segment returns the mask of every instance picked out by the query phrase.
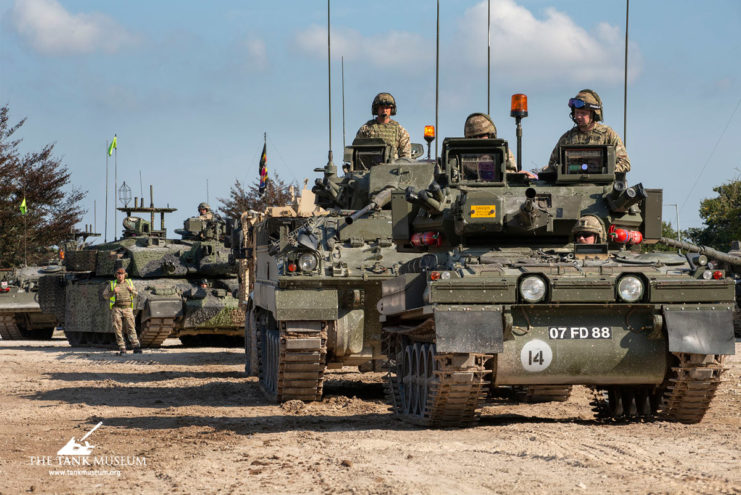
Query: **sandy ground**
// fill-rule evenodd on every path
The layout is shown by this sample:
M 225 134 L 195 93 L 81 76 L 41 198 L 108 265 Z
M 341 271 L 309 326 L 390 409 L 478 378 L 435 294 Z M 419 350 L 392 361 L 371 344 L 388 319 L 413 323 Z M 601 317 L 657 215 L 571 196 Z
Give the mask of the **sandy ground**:
M 568 402 L 522 406 L 504 401 L 486 407 L 480 425 L 474 428 L 426 430 L 408 426 L 392 418 L 383 400 L 380 374 L 361 375 L 351 371 L 332 372 L 325 389 L 327 395 L 321 403 L 272 405 L 264 401 L 255 378 L 245 377 L 240 349 L 211 348 L 188 349 L 169 339 L 162 349 L 120 358 L 105 350 L 70 348 L 62 338 L 48 342 L 0 341 L 0 368 L 3 379 L 0 398 L 0 493 L 395 493 L 463 493 L 741 493 L 741 344 L 737 343 L 725 382 L 704 422 L 693 426 L 656 421 L 624 424 L 601 424 L 592 419 L 589 390 L 578 387 Z M 89 456 L 56 455 L 71 438 L 83 445 L 82 437 L 102 421 L 101 425 L 85 440 L 93 446 Z

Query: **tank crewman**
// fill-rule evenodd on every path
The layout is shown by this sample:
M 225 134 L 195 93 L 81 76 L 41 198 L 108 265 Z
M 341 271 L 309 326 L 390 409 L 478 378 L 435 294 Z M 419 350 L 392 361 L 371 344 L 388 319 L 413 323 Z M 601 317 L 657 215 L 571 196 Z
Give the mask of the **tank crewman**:
M 606 242 L 606 236 L 604 227 L 600 219 L 592 215 L 585 215 L 580 218 L 572 229 L 572 233 L 574 237 L 574 242 L 578 244 L 594 244 Z
M 466 120 L 464 126 L 464 138 L 495 139 L 497 135 L 496 127 L 489 115 L 477 112 L 469 115 Z M 508 154 L 506 168 L 507 172 L 517 172 L 517 164 L 512 150 L 508 148 Z M 520 171 L 532 178 L 537 178 L 537 176 L 527 171 Z
M 600 123 L 603 119 L 603 106 L 599 95 L 591 89 L 583 89 L 575 97 L 570 98 L 568 104 L 571 110 L 570 116 L 575 126 L 562 135 L 553 150 L 546 170 L 555 168 L 560 161 L 559 152 L 559 146 L 568 145 L 591 144 L 610 145 L 615 147 L 616 157 L 616 172 L 630 172 L 630 161 L 623 143 L 619 135 L 610 127 Z
M 212 212 L 209 204 L 205 202 L 201 202 L 198 206 L 199 219 L 204 220 L 213 220 L 214 216 Z
M 103 297 L 109 300 L 109 307 L 111 311 L 112 325 L 114 330 L 120 356 L 126 354 L 126 345 L 122 330 L 125 330 L 126 334 L 133 349 L 133 353 L 141 353 L 141 347 L 136 333 L 134 316 L 133 313 L 134 301 L 137 292 L 131 280 L 126 278 L 127 273 L 124 268 L 118 268 L 115 272 L 116 279 L 111 281 L 106 287 L 103 293 Z
M 357 132 L 356 138 L 382 138 L 391 149 L 391 159 L 404 158 L 411 158 L 411 145 L 409 133 L 396 121 L 390 117 L 397 114 L 397 109 L 394 97 L 389 93 L 380 93 L 374 97 L 372 104 L 372 113 L 375 117 L 361 126 Z

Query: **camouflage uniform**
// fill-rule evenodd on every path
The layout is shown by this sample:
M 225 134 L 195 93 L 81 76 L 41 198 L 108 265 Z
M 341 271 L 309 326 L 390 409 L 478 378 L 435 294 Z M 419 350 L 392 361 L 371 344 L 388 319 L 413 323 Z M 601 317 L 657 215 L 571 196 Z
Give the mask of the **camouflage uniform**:
M 559 150 L 559 146 L 568 145 L 590 144 L 609 145 L 614 146 L 616 151 L 616 172 L 626 172 L 630 171 L 630 161 L 625 147 L 619 135 L 611 128 L 596 121 L 593 127 L 589 132 L 581 132 L 578 127 L 574 127 L 562 135 L 553 150 L 549 160 L 548 168 L 555 168 L 560 161 Z
M 198 219 L 203 220 L 210 221 L 214 219 L 214 216 L 212 212 L 209 204 L 204 202 L 201 202 L 198 206 L 199 216 L 197 217 Z M 201 214 L 200 214 L 200 209 L 205 209 L 207 213 Z
M 111 302 L 111 310 L 112 324 L 115 334 L 116 340 L 119 350 L 126 350 L 126 345 L 123 334 L 124 329 L 133 348 L 139 348 L 140 344 L 136 334 L 135 323 L 133 312 L 133 302 L 137 292 L 130 279 L 126 279 L 118 294 L 115 293 L 114 289 L 118 284 L 117 280 L 111 281 L 104 290 L 103 297 Z
M 391 119 L 389 123 L 383 124 L 379 124 L 375 119 L 371 119 L 359 128 L 355 138 L 382 138 L 391 148 L 391 158 L 395 159 L 400 158 L 411 158 L 411 145 L 409 133 L 396 121 Z

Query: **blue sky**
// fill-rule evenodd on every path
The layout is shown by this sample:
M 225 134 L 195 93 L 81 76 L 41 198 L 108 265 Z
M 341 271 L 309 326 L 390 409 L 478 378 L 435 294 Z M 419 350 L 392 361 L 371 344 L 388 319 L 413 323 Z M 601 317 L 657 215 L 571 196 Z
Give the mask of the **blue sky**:
M 149 183 L 154 186 L 156 204 L 179 208 L 167 221 L 171 232 L 207 198 L 215 209 L 237 179 L 244 183 L 255 182 L 264 132 L 268 132 L 268 170 L 296 183 L 317 176 L 312 169 L 325 165 L 329 143 L 326 44 L 326 2 L 299 0 L 269 2 L 222 0 L 208 2 L 63 0 L 0 0 L 0 102 L 10 104 L 12 121 L 29 118 L 22 131 L 22 149 L 29 152 L 51 142 L 71 172 L 74 184 L 87 192 L 85 222 L 103 232 L 105 205 L 105 143 L 118 134 L 118 182 L 127 181 L 136 197 L 140 195 L 140 172 L 147 204 Z M 664 190 L 664 203 L 680 205 L 680 227 L 700 227 L 699 202 L 714 195 L 712 187 L 741 177 L 741 29 L 741 1 L 654 0 L 631 3 L 627 134 L 626 145 L 632 164 L 629 181 Z M 566 100 L 584 87 L 598 91 L 605 103 L 605 121 L 622 135 L 625 1 L 554 0 L 492 0 L 492 68 L 491 111 L 501 136 L 515 146 L 514 120 L 509 117 L 510 95 L 522 92 L 529 96 L 529 117 L 523 121 L 523 165 L 529 169 L 544 166 L 558 137 L 571 126 Z M 332 147 L 338 163 L 343 143 L 341 57 L 345 60 L 345 128 L 348 145 L 358 127 L 370 118 L 371 99 L 380 91 L 391 91 L 398 100 L 398 119 L 416 142 L 422 142 L 423 125 L 435 123 L 435 1 L 401 1 L 332 1 Z M 460 136 L 466 115 L 486 109 L 486 1 L 442 0 L 441 5 L 439 136 Z M 674 206 L 666 206 L 663 218 L 675 223 Z M 108 239 L 113 237 L 113 212 L 109 203 Z M 109 192 L 113 198 L 113 163 L 111 159 Z

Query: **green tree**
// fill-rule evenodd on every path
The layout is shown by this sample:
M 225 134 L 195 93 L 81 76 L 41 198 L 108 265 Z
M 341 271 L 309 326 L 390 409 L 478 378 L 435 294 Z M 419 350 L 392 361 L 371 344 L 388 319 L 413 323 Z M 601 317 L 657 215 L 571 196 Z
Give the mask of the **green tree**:
M 712 189 L 719 195 L 714 198 L 709 198 L 702 201 L 699 212 L 705 226 L 702 230 L 695 228 L 688 230 L 688 236 L 693 243 L 712 247 L 722 251 L 730 250 L 732 241 L 741 239 L 741 180 L 734 180 Z
M 651 244 L 653 245 L 646 244 L 642 244 L 642 252 L 662 251 L 667 252 L 676 252 L 677 248 L 665 245 L 661 243 Z M 676 240 L 677 238 L 677 232 L 672 227 L 669 223 L 662 221 L 662 237 L 665 237 Z
M 8 105 L 0 107 L 0 227 L 0 267 L 20 266 L 26 260 L 28 264 L 44 263 L 49 258 L 49 248 L 59 244 L 66 239 L 76 223 L 80 222 L 84 213 L 79 204 L 86 194 L 70 186 L 70 174 L 59 158 L 53 156 L 54 144 L 45 145 L 40 151 L 22 154 L 19 149 L 22 140 L 16 135 L 25 123 L 25 118 L 14 125 L 10 124 Z M 26 214 L 22 215 L 20 207 L 25 197 L 26 203 Z
M 262 211 L 266 208 L 272 206 L 283 206 L 291 204 L 293 198 L 291 192 L 292 185 L 297 192 L 296 184 L 286 184 L 276 172 L 273 178 L 267 178 L 265 193 L 261 196 L 259 194 L 259 179 L 245 190 L 244 186 L 237 180 L 230 190 L 230 197 L 226 199 L 216 198 L 224 205 L 219 207 L 219 211 L 224 218 L 232 218 L 239 219 L 242 213 L 249 210 Z

